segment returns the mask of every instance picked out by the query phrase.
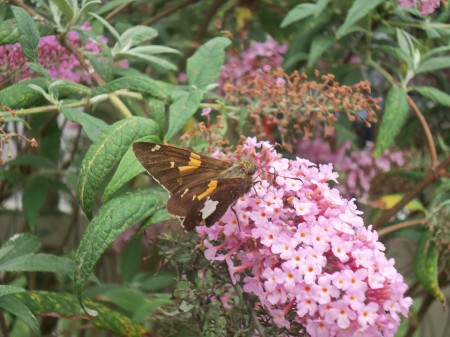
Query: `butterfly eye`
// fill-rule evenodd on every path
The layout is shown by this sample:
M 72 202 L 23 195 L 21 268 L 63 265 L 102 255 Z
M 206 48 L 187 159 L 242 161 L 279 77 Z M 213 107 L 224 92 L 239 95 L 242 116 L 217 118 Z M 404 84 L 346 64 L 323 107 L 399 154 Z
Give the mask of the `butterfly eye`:
M 247 173 L 248 175 L 252 175 L 256 172 L 256 168 L 255 166 L 251 166 L 248 170 Z

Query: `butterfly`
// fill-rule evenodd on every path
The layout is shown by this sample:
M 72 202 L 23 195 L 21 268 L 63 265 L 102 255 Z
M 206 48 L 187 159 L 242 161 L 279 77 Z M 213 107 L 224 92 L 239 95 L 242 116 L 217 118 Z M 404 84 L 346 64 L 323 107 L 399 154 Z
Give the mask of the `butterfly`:
M 146 142 L 135 142 L 132 147 L 135 155 L 150 175 L 163 187 L 168 191 L 170 196 L 167 203 L 168 212 L 178 217 L 181 221 L 184 228 L 189 231 L 199 224 L 204 224 L 209 227 L 216 223 L 233 204 L 253 186 L 253 176 L 258 168 L 254 160 L 243 160 L 235 164 L 196 153 L 179 147 Z

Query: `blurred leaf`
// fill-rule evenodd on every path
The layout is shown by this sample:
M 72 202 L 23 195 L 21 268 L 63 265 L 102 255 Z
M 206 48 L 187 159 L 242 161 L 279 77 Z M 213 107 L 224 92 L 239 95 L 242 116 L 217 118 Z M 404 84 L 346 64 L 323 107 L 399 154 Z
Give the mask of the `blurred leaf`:
M 361 19 L 368 15 L 376 7 L 384 1 L 382 0 L 374 0 L 370 1 L 362 0 L 355 0 L 352 5 L 348 12 L 345 20 L 343 24 L 336 32 L 336 38 L 339 39 L 348 34 L 355 29 L 354 25 Z
M 433 87 L 411 87 L 410 89 L 417 92 L 423 96 L 428 98 L 435 102 L 444 106 L 450 107 L 450 95 L 440 90 Z
M 188 93 L 183 93 L 170 105 L 169 110 L 169 125 L 167 133 L 165 136 L 165 140 L 169 140 L 177 134 L 184 126 L 187 122 L 195 113 L 198 109 L 203 98 L 203 90 L 193 90 Z
M 0 19 L 0 45 L 4 45 L 14 43 L 18 40 L 19 34 L 17 27 L 13 24 L 12 20 L 7 20 L 3 22 Z
M 331 11 L 326 11 L 318 17 L 311 17 L 303 21 L 299 26 L 295 35 L 289 45 L 286 53 L 284 56 L 284 62 L 283 67 L 286 71 L 288 73 L 296 69 L 300 66 L 301 62 L 308 59 L 311 43 L 318 35 L 321 35 L 324 30 L 328 29 L 333 18 Z
M 79 109 L 68 108 L 62 105 L 61 104 L 60 110 L 68 120 L 80 124 L 88 137 L 91 141 L 95 141 L 98 137 L 108 126 L 104 121 L 86 113 Z
M 374 153 L 375 157 L 380 155 L 392 145 L 396 137 L 400 131 L 404 123 L 409 111 L 409 106 L 406 97 L 406 93 L 400 85 L 394 85 L 389 91 L 386 98 L 384 111 L 376 142 L 376 148 Z
M 333 36 L 320 35 L 312 41 L 309 58 L 308 59 L 308 68 L 310 68 L 314 66 L 323 53 L 330 49 L 330 47 L 334 44 L 335 40 Z
M 53 3 L 60 9 L 63 14 L 67 17 L 68 21 L 72 19 L 74 14 L 74 12 L 71 6 L 67 0 L 53 0 Z
M 105 189 L 102 200 L 104 203 L 110 200 L 115 192 L 119 189 L 126 183 L 141 173 L 145 172 L 145 169 L 135 156 L 131 145 L 121 159 L 115 172 L 112 178 Z M 159 137 L 155 136 L 147 136 L 134 141 L 139 141 L 158 142 L 160 141 Z
M 98 316 L 89 316 L 83 311 L 74 295 L 66 293 L 54 293 L 42 291 L 38 291 L 30 293 L 22 293 L 15 295 L 17 298 L 28 306 L 34 314 L 46 316 L 50 313 L 54 317 L 65 317 L 73 320 L 78 319 L 86 319 L 95 326 L 105 330 L 110 331 L 116 336 L 133 337 L 141 337 L 147 334 L 145 328 L 126 316 L 100 303 L 95 302 L 91 300 L 86 300 L 86 304 L 93 308 L 98 312 Z
M 142 259 L 142 240 L 140 236 L 129 241 L 124 248 L 121 253 L 120 258 L 120 273 L 122 280 L 126 283 L 131 283 L 133 280 L 133 278 L 137 271 Z
M 412 36 L 408 34 L 408 33 L 401 29 L 396 29 L 398 43 L 402 52 L 404 59 L 408 64 L 410 68 L 414 70 L 415 69 L 417 65 L 418 59 L 416 61 L 416 55 L 420 55 L 414 46 Z
M 373 207 L 383 209 L 389 209 L 396 205 L 404 196 L 404 194 L 399 193 L 397 194 L 392 194 L 383 196 L 377 200 L 372 200 L 367 203 Z M 421 202 L 417 199 L 413 199 L 403 208 L 412 212 L 415 211 L 426 213 L 427 211 Z
M 137 52 L 133 49 L 128 51 L 121 54 L 122 55 L 133 57 L 147 62 L 147 63 L 159 66 L 164 69 L 173 71 L 177 70 L 177 66 L 175 64 L 160 57 L 152 56 L 145 53 Z
M 11 294 L 13 294 L 26 291 L 25 290 L 25 289 L 19 287 L 7 285 L 0 285 L 0 297 Z
M 152 96 L 163 100 L 167 98 L 169 94 L 165 84 L 162 82 L 156 81 L 144 76 L 130 76 L 128 77 L 123 77 L 109 82 L 104 85 L 98 87 L 93 90 L 92 95 L 95 96 L 110 93 L 118 90 L 125 89 L 131 90 L 147 94 Z
M 36 336 L 40 336 L 40 330 L 39 325 L 36 319 L 28 307 L 22 302 L 14 296 L 18 296 L 18 294 L 14 295 L 8 295 L 0 297 L 0 305 L 4 310 L 9 312 L 25 322 L 31 329 Z
M 171 299 L 171 295 L 167 294 L 159 294 L 156 296 L 154 296 L 141 306 L 134 311 L 134 313 L 133 318 L 139 321 L 144 320 L 148 317 L 151 316 L 155 309 L 156 309 L 168 304 L 173 303 L 173 300 Z
M 25 166 L 40 167 L 48 169 L 55 169 L 58 167 L 57 166 L 54 162 L 47 158 L 42 156 L 34 155 L 24 155 L 17 157 L 8 161 L 4 164 L 5 167 L 10 166 Z
M 221 68 L 225 60 L 225 48 L 229 46 L 232 42 L 228 39 L 223 37 L 217 37 L 202 45 L 187 61 L 187 68 L 186 68 L 189 84 L 201 89 L 206 87 L 210 84 L 215 83 L 220 73 Z
M 29 88 L 29 84 L 37 85 L 42 88 L 45 88 L 46 84 L 46 80 L 42 78 L 34 78 L 32 79 L 27 79 L 9 86 L 0 91 L 0 104 L 8 107 L 14 109 L 24 108 L 35 105 L 38 101 L 43 101 L 43 98 L 41 94 Z
M 147 100 L 148 106 L 150 113 L 150 117 L 156 122 L 159 127 L 159 132 L 158 136 L 162 139 L 165 133 L 166 129 L 166 115 L 165 104 L 162 100 L 150 97 Z
M 85 232 L 78 248 L 76 255 L 76 261 L 75 284 L 77 297 L 81 302 L 81 296 L 84 285 L 93 267 L 101 255 L 112 242 L 125 230 L 134 224 L 144 220 L 149 217 L 158 209 L 162 207 L 165 199 L 165 193 L 160 189 L 156 190 L 144 191 L 125 194 L 111 200 L 100 208 L 97 214 L 91 222 Z
M 49 80 L 51 76 L 50 75 L 45 68 L 38 63 L 28 62 L 27 61 L 27 66 L 35 73 L 40 76 Z
M 96 195 L 100 186 L 109 173 L 116 165 L 134 141 L 148 135 L 154 135 L 158 133 L 158 128 L 155 122 L 152 120 L 140 117 L 132 117 L 127 119 L 119 121 L 107 127 L 91 146 L 85 156 L 82 162 L 79 175 L 77 191 L 77 195 L 81 206 L 90 219 L 92 216 L 92 211 Z
M 124 286 L 120 286 L 105 292 L 101 296 L 103 300 L 103 297 L 106 301 L 110 302 L 127 311 L 131 313 L 135 312 L 138 308 L 145 304 L 147 300 L 145 294 L 139 290 Z
M 149 41 L 158 36 L 158 32 L 153 28 L 147 26 L 139 25 L 130 28 L 123 32 L 116 44 L 114 46 L 112 51 L 114 55 L 120 52 L 126 51 L 133 47 L 138 45 L 142 45 L 144 42 Z
M 439 300 L 443 303 L 446 303 L 446 298 L 439 287 L 438 278 L 438 272 L 439 250 L 434 241 L 433 240 L 433 234 L 427 230 L 422 236 L 416 251 L 415 268 L 415 273 L 418 280 L 427 292 Z
M 41 210 L 46 201 L 49 189 L 49 182 L 48 178 L 41 176 L 35 176 L 26 182 L 26 183 L 22 198 L 23 209 L 24 215 L 30 227 L 34 230 L 36 227 L 37 222 Z
M 27 57 L 33 62 L 37 62 L 38 56 L 38 45 L 40 37 L 39 31 L 36 23 L 30 15 L 23 9 L 19 7 L 12 6 L 11 8 L 15 18 L 17 22 L 19 33 L 19 41 L 22 48 L 23 54 Z
M 22 272 L 26 271 L 41 272 L 50 272 L 59 273 L 67 275 L 73 274 L 74 264 L 72 260 L 64 257 L 40 253 L 33 254 L 23 255 L 19 257 L 5 261 L 0 264 L 0 271 L 7 272 Z
M 295 22 L 303 19 L 313 15 L 315 14 L 318 8 L 317 9 L 317 4 L 307 3 L 303 3 L 305 4 L 300 4 L 295 7 L 289 11 L 285 18 L 283 20 L 280 26 L 282 28 L 283 28 Z
M 431 72 L 438 70 L 449 68 L 450 68 L 450 56 L 443 56 L 441 57 L 437 57 L 425 60 L 426 61 L 421 62 L 417 70 L 416 69 L 416 74 Z
M 41 246 L 41 243 L 37 237 L 31 234 L 27 233 L 19 233 L 21 234 L 16 234 L 10 238 L 0 247 L 0 265 L 6 261 L 14 259 L 19 257 L 37 252 Z

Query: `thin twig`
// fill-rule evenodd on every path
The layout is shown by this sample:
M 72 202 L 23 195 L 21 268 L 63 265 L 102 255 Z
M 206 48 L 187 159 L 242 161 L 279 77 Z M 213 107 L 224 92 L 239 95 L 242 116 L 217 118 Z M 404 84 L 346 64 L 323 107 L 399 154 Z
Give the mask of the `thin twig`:
M 387 221 L 413 199 L 417 196 L 428 186 L 432 183 L 436 181 L 441 177 L 445 175 L 447 166 L 450 165 L 450 154 L 436 167 L 430 169 L 426 177 L 412 190 L 408 193 L 395 205 L 380 216 L 373 224 L 373 228 L 375 229 L 379 227 Z
M 35 19 L 42 22 L 48 21 L 46 19 L 37 13 L 31 8 L 29 7 L 21 1 L 17 0 L 9 0 L 9 3 L 15 6 L 19 7 L 23 9 Z
M 432 134 L 430 130 L 429 126 L 425 118 L 418 107 L 417 106 L 412 98 L 407 95 L 407 99 L 409 104 L 417 116 L 421 124 L 426 136 L 431 155 L 432 163 L 432 167 L 436 167 L 438 163 L 436 149 Z
M 84 56 L 71 42 L 64 38 L 60 38 L 60 43 L 74 55 L 93 80 L 99 85 L 103 85 L 106 83 L 103 79 L 95 70 L 89 62 Z M 124 117 L 131 117 L 132 115 L 131 111 L 128 108 L 120 99 L 117 95 L 113 94 L 109 94 L 108 96 L 112 104 L 121 112 Z
M 398 230 L 404 228 L 420 225 L 424 225 L 427 221 L 424 219 L 415 219 L 413 220 L 407 221 L 399 223 L 396 224 L 382 229 L 378 231 L 378 235 L 381 237 L 382 236 Z
M 105 18 L 106 21 L 108 21 L 117 14 L 119 13 L 133 3 L 131 2 L 133 1 L 129 1 L 129 2 L 123 4 L 119 6 L 109 13 Z
M 167 16 L 168 16 L 174 12 L 189 5 L 199 1 L 200 0 L 187 0 L 183 2 L 180 2 L 174 6 L 168 7 L 161 11 L 157 14 L 154 16 L 149 18 L 141 24 L 146 25 L 150 26 L 156 22 L 157 21 Z

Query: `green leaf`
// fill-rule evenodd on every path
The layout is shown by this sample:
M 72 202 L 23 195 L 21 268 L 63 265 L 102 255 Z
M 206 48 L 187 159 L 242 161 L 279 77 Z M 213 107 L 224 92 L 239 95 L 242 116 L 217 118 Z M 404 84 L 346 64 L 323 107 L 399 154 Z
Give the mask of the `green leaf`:
M 59 108 L 66 118 L 71 121 L 80 124 L 88 137 L 91 141 L 95 141 L 98 137 L 108 126 L 104 121 L 95 117 L 84 112 L 80 109 L 75 109 L 69 108 L 62 106 Z
M 376 148 L 374 154 L 375 156 L 379 156 L 393 144 L 395 138 L 400 131 L 408 114 L 409 108 L 407 101 L 407 95 L 403 88 L 399 85 L 394 85 L 389 91 L 386 98 L 385 107 L 376 142 Z
M 439 260 L 439 248 L 433 240 L 433 234 L 427 230 L 423 234 L 416 250 L 415 267 L 415 272 L 417 279 L 428 292 L 443 303 L 446 303 L 446 298 L 439 286 L 438 278 L 439 274 L 438 264 Z
M 435 102 L 444 106 L 450 107 L 450 95 L 440 90 L 433 87 L 429 87 L 425 86 L 423 87 L 411 87 L 410 89 L 417 92 L 423 96 L 428 98 Z
M 307 3 L 303 4 L 300 4 L 295 7 L 291 10 L 288 13 L 281 23 L 280 27 L 283 28 L 295 22 L 303 19 L 313 15 L 316 13 L 317 9 L 317 4 Z
M 152 215 L 157 209 L 161 208 L 166 197 L 164 191 L 158 190 L 134 192 L 125 194 L 111 200 L 100 208 L 97 214 L 91 222 L 85 232 L 78 248 L 76 255 L 76 263 L 75 282 L 77 298 L 81 301 L 83 287 L 95 264 L 101 255 L 114 240 L 118 236 L 125 230 L 134 224 L 144 220 Z
M 19 41 L 22 48 L 23 54 L 27 57 L 33 62 L 37 62 L 38 56 L 38 45 L 40 37 L 38 27 L 36 23 L 30 15 L 23 9 L 19 7 L 12 6 L 11 8 L 15 18 L 17 22 L 19 33 Z
M 33 254 L 23 255 L 19 257 L 13 259 L 9 259 L 0 265 L 0 271 L 7 272 L 25 272 L 23 271 L 32 272 L 51 272 L 64 274 L 70 276 L 73 272 L 74 268 L 74 264 L 72 260 L 67 258 L 48 254 L 36 253 L 38 254 Z
M 39 325 L 36 319 L 30 310 L 25 304 L 15 297 L 19 295 L 17 294 L 15 295 L 8 295 L 0 297 L 0 305 L 4 310 L 9 312 L 25 322 L 31 329 L 36 336 L 40 336 L 40 330 Z
M 0 265 L 7 261 L 20 257 L 24 255 L 28 255 L 37 252 L 41 246 L 41 243 L 36 236 L 28 233 L 21 233 L 13 236 L 0 247 Z
M 169 140 L 179 132 L 183 128 L 186 123 L 195 113 L 198 109 L 202 100 L 204 95 L 202 90 L 192 90 L 191 92 L 182 94 L 170 105 L 169 110 L 169 125 L 167 134 L 165 136 L 165 140 Z
M 0 297 L 7 295 L 13 294 L 26 291 L 25 290 L 25 289 L 19 287 L 7 285 L 0 285 Z
M 442 57 L 437 57 L 425 60 L 419 66 L 416 72 L 416 74 L 431 72 L 438 70 L 449 68 L 450 68 L 450 56 L 444 56 Z
M 165 104 L 162 100 L 150 97 L 147 100 L 148 106 L 150 113 L 150 117 L 156 122 L 159 127 L 160 133 L 157 135 L 162 138 L 166 130 L 166 115 Z
M 80 319 L 89 319 L 90 323 L 99 328 L 109 332 L 116 336 L 131 337 L 141 337 L 148 334 L 144 327 L 131 319 L 129 317 L 102 304 L 91 300 L 86 300 L 86 304 L 97 311 L 99 315 L 89 317 L 82 309 L 77 299 L 74 295 L 67 293 L 56 293 L 41 291 L 36 291 L 29 293 L 24 293 L 16 294 L 15 297 L 29 307 L 35 315 L 45 315 L 49 313 L 54 313 L 55 315 L 69 318 L 73 320 Z
M 28 62 L 27 61 L 27 66 L 35 73 L 40 76 L 47 79 L 47 80 L 50 79 L 51 76 L 50 75 L 44 67 L 38 63 Z
M 57 166 L 54 162 L 47 158 L 42 156 L 34 155 L 23 155 L 19 157 L 17 157 L 9 161 L 4 164 L 5 167 L 10 166 L 26 166 L 39 167 L 49 169 L 55 169 L 58 167 Z
M 49 181 L 46 177 L 40 176 L 34 176 L 26 183 L 22 198 L 23 209 L 25 217 L 29 225 L 32 229 L 36 228 L 37 221 L 41 210 L 46 201 L 49 188 Z
M 133 280 L 133 278 L 137 271 L 142 259 L 142 250 L 143 246 L 141 236 L 135 237 L 127 243 L 125 247 L 122 251 L 120 257 L 120 271 L 121 279 L 126 283 L 131 283 Z
M 177 70 L 177 66 L 171 62 L 164 59 L 160 57 L 152 56 L 144 53 L 140 53 L 136 52 L 133 49 L 126 52 L 120 54 L 127 56 L 137 58 L 141 60 L 145 61 L 151 64 L 159 66 L 164 69 L 173 71 Z
M 187 71 L 188 81 L 190 85 L 193 85 L 200 89 L 205 88 L 210 84 L 215 83 L 220 73 L 221 68 L 225 60 L 225 48 L 229 46 L 232 42 L 228 39 L 223 37 L 217 37 L 202 45 L 187 61 Z
M 29 88 L 29 84 L 33 84 L 38 86 L 42 88 L 46 88 L 46 80 L 42 78 L 32 78 L 34 79 L 29 79 L 19 82 L 7 87 L 0 91 L 0 105 L 4 105 L 12 109 L 24 108 L 35 105 L 36 103 L 43 100 L 43 98 L 41 94 Z M 0 119 L 2 116 L 0 114 Z
M 336 38 L 339 39 L 346 35 L 355 29 L 354 25 L 361 19 L 366 16 L 376 7 L 384 1 L 382 0 L 374 0 L 370 1 L 364 0 L 355 0 L 352 5 L 348 12 L 345 20 L 342 26 L 340 26 L 336 33 Z
M 321 57 L 323 53 L 330 49 L 330 47 L 334 44 L 335 40 L 333 36 L 322 35 L 318 35 L 312 42 L 311 46 L 310 53 L 308 60 L 308 68 L 310 68 L 314 66 L 319 58 Z
M 19 35 L 17 27 L 13 24 L 12 20 L 7 20 L 1 23 L 0 24 L 0 45 L 2 45 L 11 44 L 17 42 Z
M 412 36 L 403 30 L 399 29 L 396 29 L 398 43 L 400 47 L 401 52 L 402 51 L 405 58 L 404 59 L 408 64 L 410 68 L 415 69 L 419 60 L 417 59 L 416 55 L 420 55 L 414 46 Z
M 143 93 L 163 100 L 167 98 L 169 94 L 166 85 L 162 82 L 156 81 L 144 76 L 129 76 L 117 79 L 107 83 L 94 89 L 92 93 L 93 96 L 110 93 L 118 90 L 125 89 L 131 90 Z
M 145 172 L 145 169 L 135 156 L 131 146 L 129 148 L 120 161 L 115 173 L 105 189 L 102 200 L 104 203 L 110 200 L 115 192 L 120 189 L 123 185 L 141 173 Z M 159 137 L 155 136 L 147 136 L 135 141 L 139 141 L 158 142 L 160 141 Z
M 71 6 L 67 0 L 53 0 L 53 2 L 61 11 L 67 18 L 69 22 L 73 17 L 74 13 L 74 12 Z
M 105 130 L 96 140 L 89 149 L 82 162 L 78 181 L 77 194 L 79 202 L 88 217 L 92 218 L 92 210 L 96 195 L 100 186 L 109 173 L 115 166 L 123 156 L 133 142 L 138 139 L 148 135 L 154 135 L 158 133 L 158 127 L 154 121 L 140 117 L 133 117 L 119 121 L 109 126 Z
M 327 7 L 331 0 L 318 0 L 316 6 L 317 7 L 316 9 L 315 16 L 318 17 Z
M 114 54 L 128 50 L 132 47 L 138 45 L 142 45 L 144 42 L 149 41 L 158 36 L 158 32 L 153 28 L 147 26 L 140 25 L 129 28 L 125 31 L 120 37 L 113 49 L 113 54 Z

